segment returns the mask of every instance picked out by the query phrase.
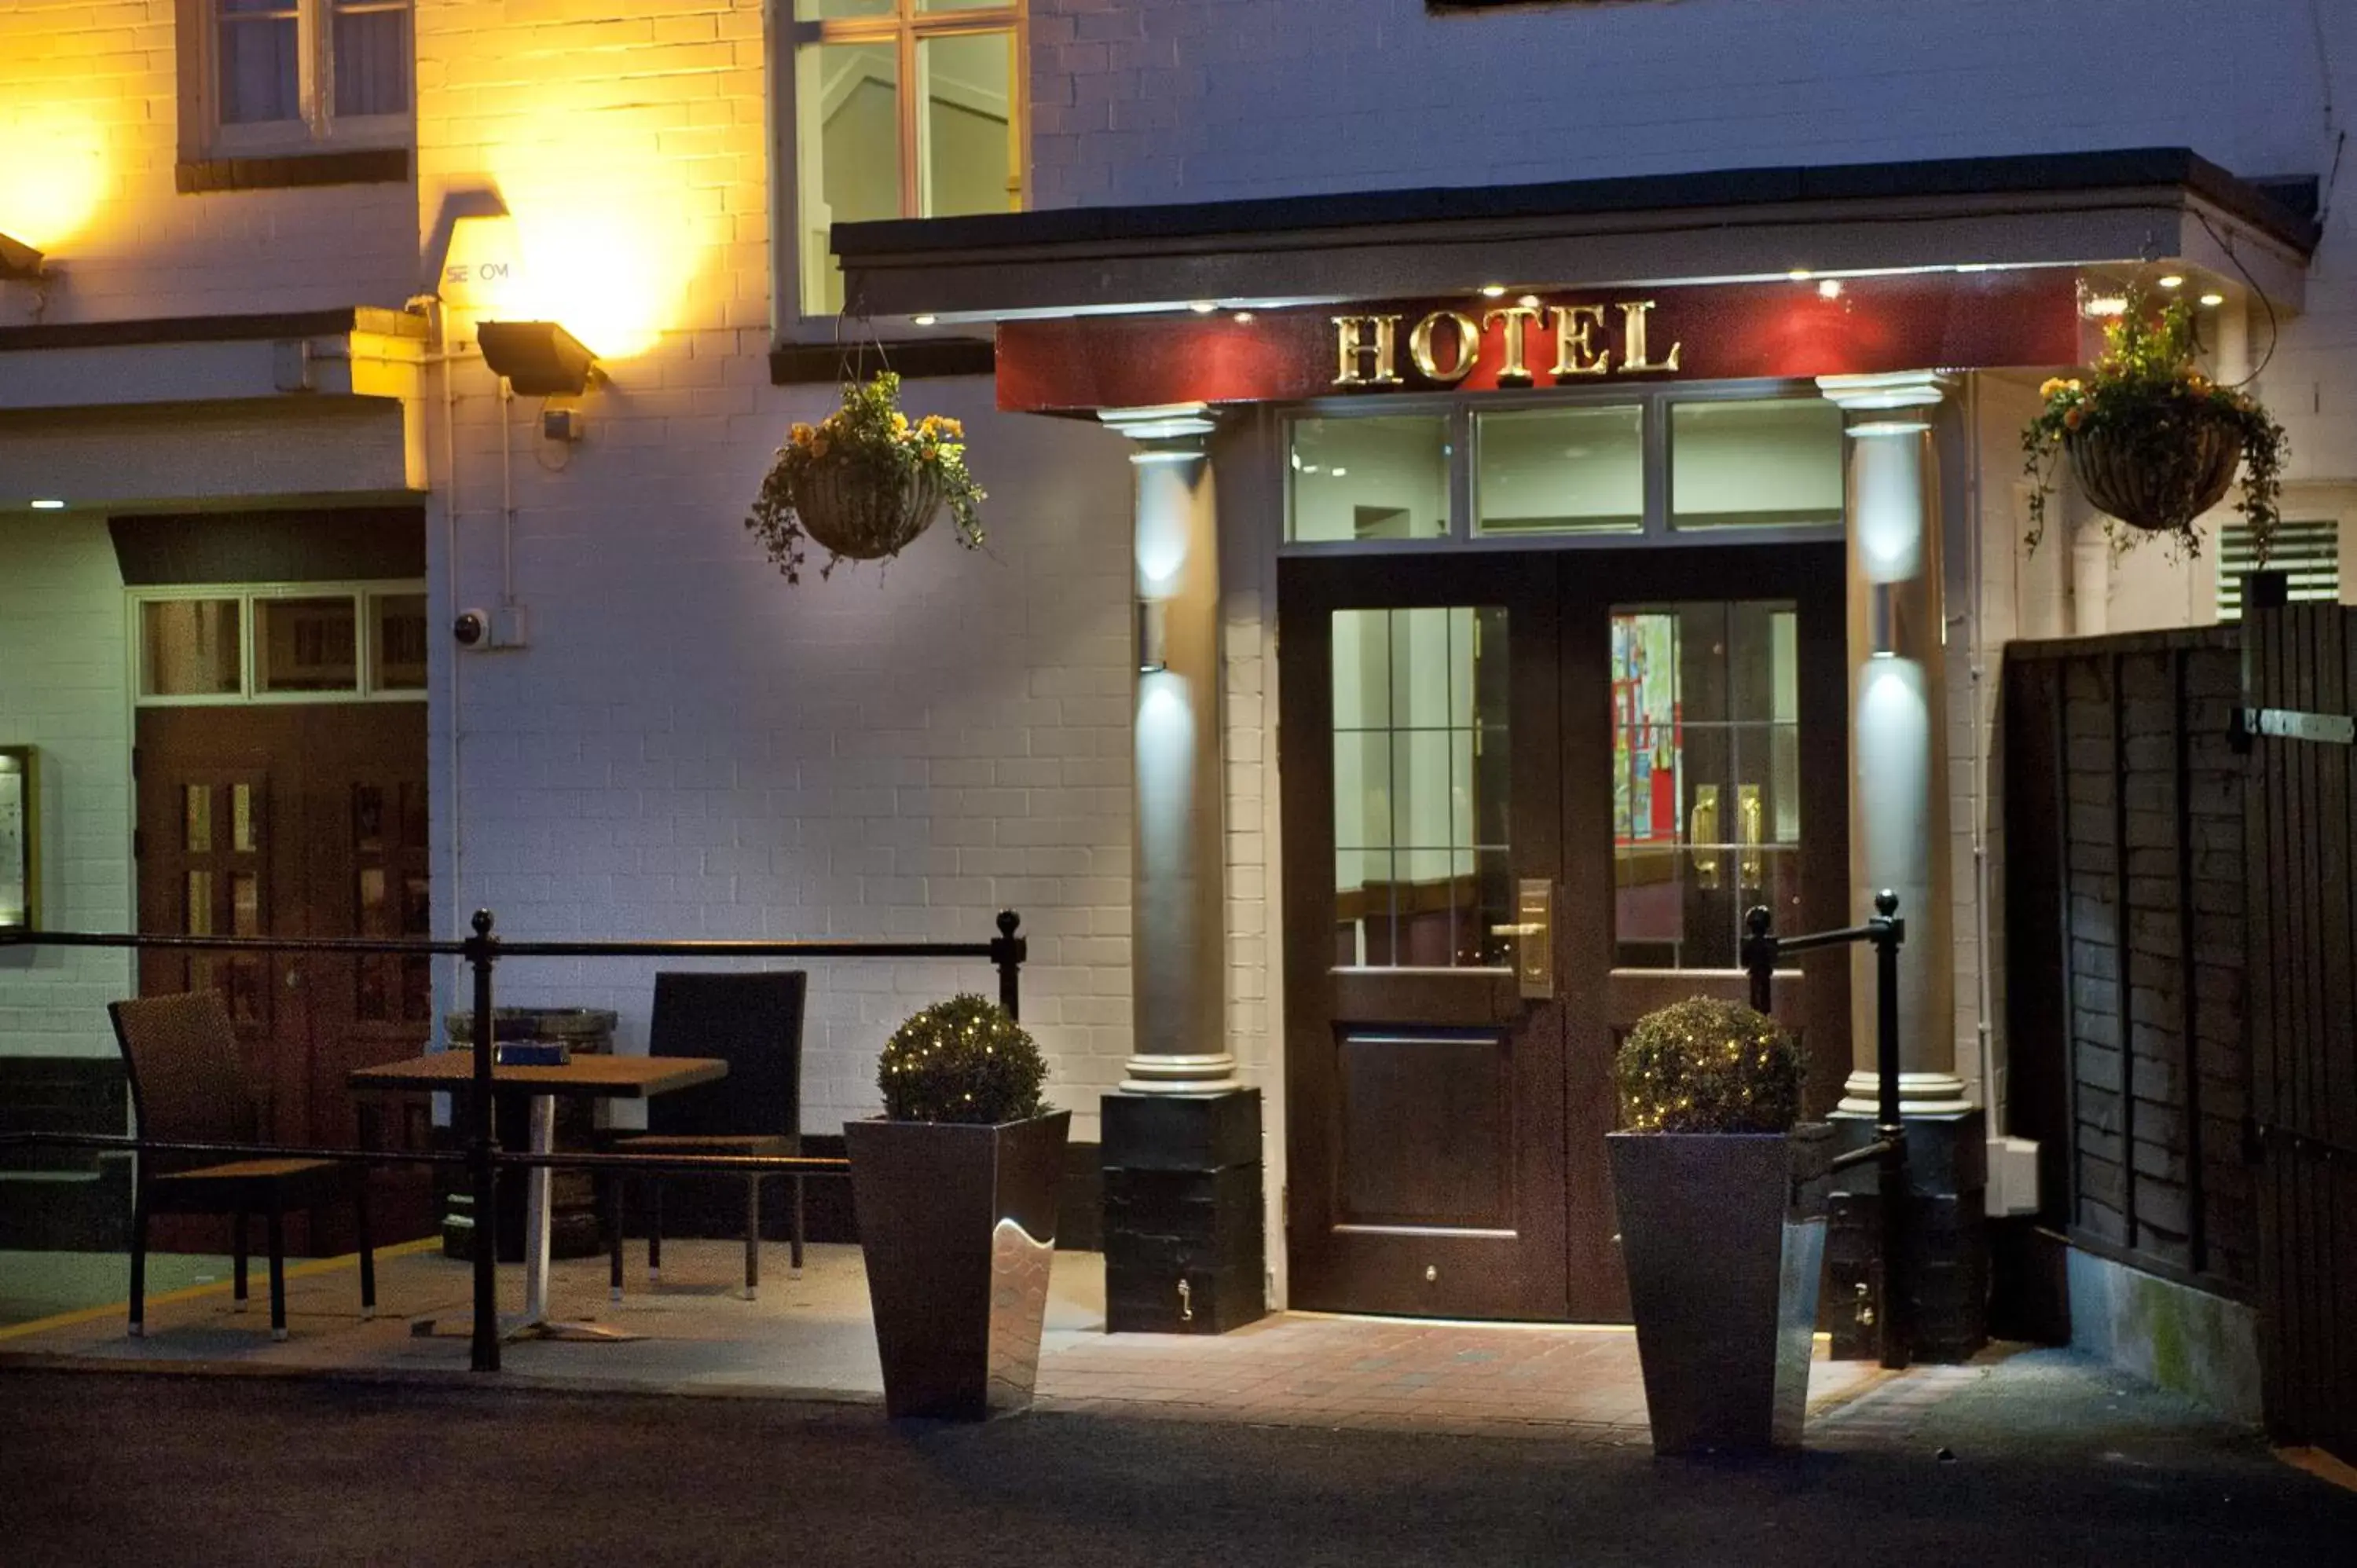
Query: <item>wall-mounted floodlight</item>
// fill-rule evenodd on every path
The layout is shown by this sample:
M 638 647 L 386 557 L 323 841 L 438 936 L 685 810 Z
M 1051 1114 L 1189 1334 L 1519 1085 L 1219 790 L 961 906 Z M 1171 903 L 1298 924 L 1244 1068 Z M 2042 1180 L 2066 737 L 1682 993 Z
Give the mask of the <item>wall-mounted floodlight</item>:
M 35 279 L 42 274 L 44 257 L 39 251 L 4 233 L 0 233 L 0 279 Z
M 543 396 L 576 395 L 585 392 L 596 376 L 596 355 L 557 323 L 548 321 L 482 322 L 478 326 L 477 338 L 487 365 L 507 380 L 517 393 Z

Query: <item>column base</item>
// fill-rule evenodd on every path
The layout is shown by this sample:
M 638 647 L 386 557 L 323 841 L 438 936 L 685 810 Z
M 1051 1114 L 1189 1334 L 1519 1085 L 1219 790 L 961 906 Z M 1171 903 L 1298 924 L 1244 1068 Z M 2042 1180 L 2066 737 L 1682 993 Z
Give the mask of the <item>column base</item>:
M 1963 1080 L 1953 1074 L 1938 1072 L 1901 1072 L 1899 1077 L 1901 1117 L 1958 1115 L 1974 1109 Z M 1879 1075 L 1867 1068 L 1854 1071 L 1845 1082 L 1843 1097 L 1834 1113 L 1839 1117 L 1857 1116 L 1871 1120 L 1878 1113 Z
M 1222 1092 L 1114 1093 L 1101 1100 L 1107 1331 L 1218 1335 L 1266 1315 L 1260 1093 L 1253 1088 Z
M 1910 1283 L 1911 1359 L 1928 1364 L 1969 1360 L 1988 1340 L 1989 1248 L 1986 1215 L 1986 1148 L 1983 1113 L 1971 1110 L 1960 1114 L 1906 1118 L 1909 1182 L 1908 1246 L 1900 1273 Z M 1828 1221 L 1825 1291 L 1820 1320 L 1832 1336 L 1835 1359 L 1880 1359 L 1886 1322 L 1877 1165 L 1870 1162 L 1836 1173 Z M 1837 1147 L 1846 1152 L 1873 1141 L 1874 1121 L 1838 1112 L 1834 1118 Z
M 1230 1052 L 1187 1055 L 1135 1055 L 1127 1059 L 1119 1093 L 1136 1095 L 1222 1095 L 1239 1091 L 1243 1088 L 1236 1076 L 1236 1060 Z

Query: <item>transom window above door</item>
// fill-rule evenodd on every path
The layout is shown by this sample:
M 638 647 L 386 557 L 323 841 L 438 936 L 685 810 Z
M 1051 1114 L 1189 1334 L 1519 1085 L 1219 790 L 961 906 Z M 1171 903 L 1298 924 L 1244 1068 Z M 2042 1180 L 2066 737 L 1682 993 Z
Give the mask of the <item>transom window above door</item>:
M 132 628 L 136 701 L 147 706 L 275 702 L 422 701 L 426 695 L 426 596 L 420 584 L 384 584 L 193 588 L 138 594 L 133 603 Z
M 1844 414 L 1809 386 L 1747 384 L 1580 398 L 1548 392 L 1531 399 L 1484 395 L 1480 402 L 1390 399 L 1312 404 L 1286 423 L 1287 547 L 1390 549 L 1460 543 L 1491 548 L 1614 546 L 1707 535 L 1754 542 L 1839 538 L 1845 513 Z
M 844 307 L 842 274 L 831 253 L 830 232 L 834 223 L 1020 210 L 1025 199 L 1025 8 L 1020 0 L 794 0 L 792 91 L 800 311 L 806 316 L 834 315 Z
M 412 0 L 182 0 L 180 10 L 182 91 L 199 111 L 193 131 L 215 154 L 280 153 L 316 147 L 401 145 L 411 139 L 413 76 Z

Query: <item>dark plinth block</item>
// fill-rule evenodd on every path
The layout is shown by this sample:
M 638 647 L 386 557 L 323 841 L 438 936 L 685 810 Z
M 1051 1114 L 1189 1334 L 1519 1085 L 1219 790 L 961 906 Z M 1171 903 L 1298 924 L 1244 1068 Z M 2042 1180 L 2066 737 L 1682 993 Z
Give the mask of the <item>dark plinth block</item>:
M 1973 1112 L 1957 1115 L 1908 1118 L 1910 1196 L 1903 1276 L 1910 1281 L 1912 1360 L 1950 1364 L 1967 1360 L 1988 1342 L 1989 1250 L 1986 1210 L 1986 1139 L 1983 1115 Z M 1824 1325 L 1832 1335 L 1832 1355 L 1842 1359 L 1879 1359 L 1883 1352 L 1884 1312 L 1878 1166 L 1870 1161 L 1835 1174 L 1836 1193 L 1830 1206 Z M 1873 1124 L 1869 1120 L 1837 1115 L 1838 1142 L 1846 1151 L 1873 1140 Z
M 1104 1248 L 1108 1331 L 1217 1334 L 1265 1316 L 1265 1245 L 1259 1092 L 1248 1090 L 1205 1097 L 1109 1095 L 1102 1102 Z

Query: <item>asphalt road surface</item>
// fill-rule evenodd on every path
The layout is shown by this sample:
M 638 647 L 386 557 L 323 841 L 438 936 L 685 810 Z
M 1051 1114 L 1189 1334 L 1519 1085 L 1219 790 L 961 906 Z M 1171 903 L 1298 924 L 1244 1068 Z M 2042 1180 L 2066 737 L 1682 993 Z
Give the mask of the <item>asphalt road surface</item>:
M 2056 1356 L 1945 1400 L 1919 1422 L 1830 1422 L 1810 1454 L 1782 1464 L 1655 1462 L 1643 1448 L 1042 1413 L 977 1427 L 893 1426 L 873 1407 L 250 1376 L 0 1369 L 0 1563 L 15 1568 L 56 1564 L 1086 1564 L 1092 1568 L 1283 1565 L 1674 1564 L 1827 1568 L 2103 1564 L 2351 1568 L 2357 1563 L 2357 1496 L 2277 1463 L 2254 1437 L 2087 1365 Z

